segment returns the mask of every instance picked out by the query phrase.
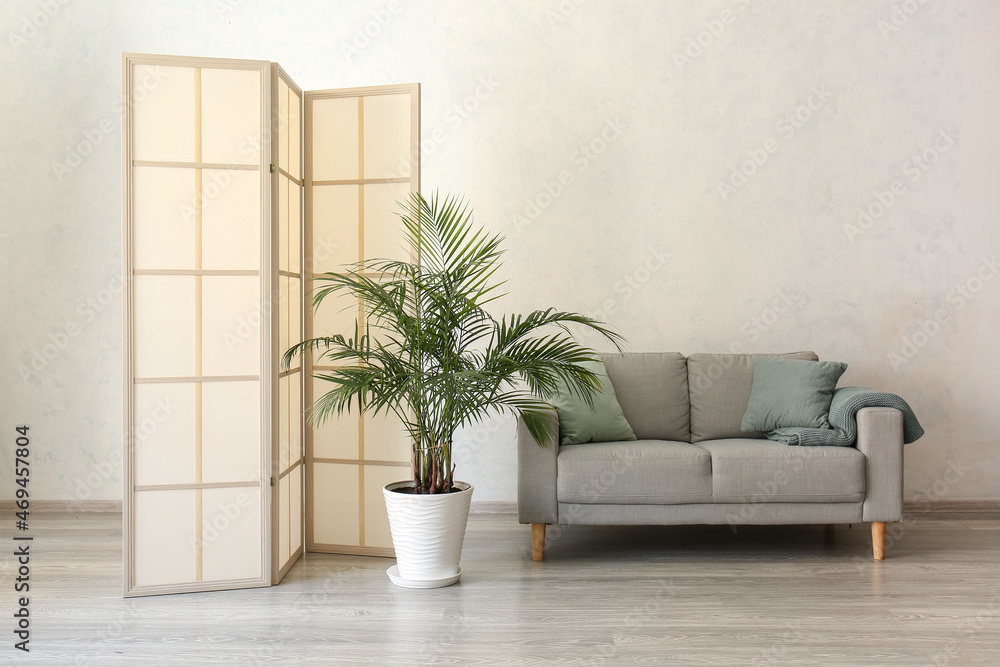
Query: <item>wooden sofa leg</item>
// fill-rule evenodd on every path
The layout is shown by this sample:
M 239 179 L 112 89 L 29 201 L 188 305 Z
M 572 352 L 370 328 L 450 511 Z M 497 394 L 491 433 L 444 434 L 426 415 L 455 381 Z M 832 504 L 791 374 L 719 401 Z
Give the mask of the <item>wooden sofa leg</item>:
M 531 523 L 532 537 L 532 558 L 534 562 L 543 562 L 545 538 L 546 524 L 540 523 Z
M 872 522 L 871 524 L 873 547 L 873 559 L 879 561 L 884 559 L 884 553 L 886 529 L 886 522 Z

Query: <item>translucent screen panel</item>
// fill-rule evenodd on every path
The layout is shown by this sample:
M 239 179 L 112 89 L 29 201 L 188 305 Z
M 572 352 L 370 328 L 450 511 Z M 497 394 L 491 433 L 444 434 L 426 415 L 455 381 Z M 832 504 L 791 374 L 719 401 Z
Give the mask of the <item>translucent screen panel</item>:
M 202 161 L 212 163 L 235 164 L 261 164 L 261 74 L 258 70 L 206 69 L 201 70 L 202 88 L 201 96 L 202 110 Z
M 135 491 L 133 503 L 134 521 L 135 577 L 137 586 L 151 586 L 190 582 L 195 579 L 195 539 L 196 535 L 195 508 L 196 491 L 192 490 Z
M 170 161 L 189 162 L 195 159 L 195 132 L 196 118 L 195 95 L 195 68 L 135 64 L 132 71 L 131 112 L 133 131 L 133 159 L 148 161 Z
M 279 562 L 282 566 L 289 559 L 291 551 L 290 546 L 290 521 L 289 510 L 291 506 L 291 485 L 288 476 L 279 479 L 276 492 L 279 499 L 278 526 L 277 534 L 278 544 L 278 556 Z
M 256 270 L 260 263 L 260 174 L 255 170 L 224 170 L 204 169 L 202 173 L 202 237 L 203 251 L 202 268 L 214 270 Z
M 289 383 L 289 412 L 290 419 L 288 435 L 289 449 L 289 463 L 302 457 L 302 434 L 301 430 L 302 414 L 302 398 L 301 373 L 294 373 L 287 376 Z
M 134 385 L 134 438 L 133 442 L 134 478 L 136 486 L 195 482 L 195 385 L 191 383 L 143 383 Z
M 359 420 L 356 412 L 327 420 L 321 425 L 314 428 L 313 441 L 313 455 L 318 458 L 327 458 L 355 460 L 359 458 Z M 312 379 L 314 401 L 333 388 L 331 384 L 318 379 Z
M 313 470 L 313 501 L 314 539 L 317 543 L 359 545 L 360 518 L 359 477 L 357 466 L 326 463 L 315 463 Z
M 259 278 L 252 276 L 203 276 L 203 331 L 202 335 L 203 355 L 202 367 L 204 375 L 258 375 L 260 366 L 260 334 L 263 323 L 266 319 L 260 298 Z
M 396 415 L 381 413 L 377 416 L 369 415 L 364 416 L 364 451 L 366 460 L 387 461 L 408 461 L 410 457 L 410 440 L 403 424 Z
M 316 336 L 327 336 L 340 333 L 346 337 L 354 338 L 359 312 L 358 300 L 346 294 L 333 293 L 326 296 L 313 315 L 313 331 Z M 321 288 L 324 284 L 320 281 L 314 281 L 314 289 Z M 321 364 L 330 363 L 326 360 L 320 361 L 315 354 L 316 363 Z M 313 295 L 309 295 L 310 301 Z
M 290 401 L 291 375 L 279 378 L 278 412 L 279 420 L 279 442 L 277 443 L 279 459 L 279 473 L 287 469 L 290 461 L 290 444 L 289 440 L 290 430 Z
M 409 247 L 405 240 L 402 221 L 397 213 L 402 209 L 397 202 L 407 202 L 411 186 L 407 183 L 392 183 L 390 184 L 369 184 L 364 186 L 364 212 L 365 254 L 366 258 L 382 258 L 408 261 L 411 259 Z
M 307 134 L 306 172 L 310 177 L 306 189 L 306 235 L 312 247 L 306 251 L 313 277 L 326 272 L 341 273 L 367 259 L 411 260 L 411 254 L 403 236 L 397 201 L 405 201 L 419 186 L 419 159 L 411 151 L 418 137 L 411 135 L 417 121 L 418 85 L 343 91 L 346 97 L 334 97 L 341 91 L 325 91 L 306 94 Z M 344 487 L 339 490 L 339 519 L 328 514 L 320 497 L 311 491 L 310 522 L 316 542 L 336 551 L 335 545 L 362 547 L 354 552 L 384 554 L 391 545 L 380 488 L 387 482 L 409 478 L 409 446 L 407 434 L 395 417 L 359 417 L 356 405 L 354 412 L 306 430 L 308 451 L 315 469 L 331 460 L 342 460 Z M 336 300 L 326 299 L 318 312 L 307 313 L 305 337 L 339 334 L 353 337 L 360 308 L 354 300 L 343 296 Z M 329 528 L 325 521 L 339 521 L 342 528 L 354 501 L 350 496 L 356 492 L 361 496 L 357 503 L 361 515 L 339 539 L 335 536 L 318 537 Z M 344 366 L 347 362 L 312 357 L 313 372 L 320 375 L 328 365 Z M 320 399 L 328 389 L 322 380 L 312 380 L 312 400 Z M 315 280 L 303 283 L 305 302 L 323 283 Z M 350 536 L 355 526 L 364 531 L 359 544 Z M 405 181 L 391 184 L 372 182 L 387 179 Z M 373 329 L 375 337 L 385 336 Z M 348 470 L 359 476 L 356 481 Z
M 207 581 L 229 579 L 258 578 L 262 576 L 261 536 L 260 489 L 253 487 L 204 489 L 202 505 L 202 549 L 203 579 Z
M 277 158 L 277 162 L 278 167 L 290 173 L 289 165 L 288 146 L 290 125 L 289 110 L 289 103 L 290 89 L 285 81 L 278 77 L 278 88 L 276 101 L 278 114 L 278 135 L 279 139 L 278 143 L 279 147 Z
M 204 482 L 239 482 L 258 481 L 261 467 L 260 454 L 260 383 L 255 381 L 237 382 L 206 382 L 202 384 L 203 413 L 202 418 L 202 465 Z
M 360 208 L 359 185 L 329 185 L 312 187 L 312 199 L 313 273 L 341 271 L 345 265 L 353 264 L 359 261 L 359 223 Z
M 278 191 L 279 195 L 278 209 L 279 213 L 279 248 L 278 252 L 279 270 L 283 270 L 297 273 L 300 269 L 301 239 L 301 188 L 284 175 L 279 173 Z
M 387 484 L 411 479 L 411 471 L 409 467 L 381 466 L 363 465 L 364 472 L 365 546 L 372 547 L 392 548 L 392 542 L 382 489 Z
M 302 298 L 300 286 L 301 280 L 280 276 L 278 281 L 282 283 L 279 289 L 279 302 L 278 306 L 279 320 L 279 355 L 283 356 L 288 349 L 301 341 L 301 318 Z M 301 364 L 301 355 L 297 355 L 291 360 L 289 369 L 293 370 L 299 368 Z
M 302 121 L 301 107 L 302 103 L 300 98 L 294 91 L 290 91 L 289 99 L 288 122 L 288 137 L 289 145 L 288 149 L 289 159 L 288 158 L 289 166 L 288 171 L 295 179 L 301 179 L 301 125 Z
M 364 164 L 365 178 L 389 178 L 408 177 L 410 169 L 409 165 L 411 148 L 411 97 L 408 93 L 394 95 L 373 95 L 364 98 Z M 371 127 L 375 131 L 367 131 Z
M 302 301 L 301 286 L 301 281 L 293 278 L 289 280 L 289 295 L 287 303 L 288 331 L 288 339 L 289 345 L 293 345 L 302 341 L 301 332 L 302 327 L 301 316 Z M 296 368 L 300 363 L 300 357 L 296 357 L 291 367 Z
M 289 278 L 280 274 L 278 277 L 278 296 L 277 313 L 279 317 L 279 334 L 278 338 L 279 350 L 282 355 L 289 347 L 289 333 L 290 319 L 288 311 L 290 302 Z
M 285 477 L 289 480 L 290 492 L 290 515 L 292 519 L 290 527 L 290 550 L 293 552 L 302 547 L 302 519 L 303 466 L 299 464 Z
M 166 377 L 187 377 L 195 375 L 195 325 L 196 317 L 195 276 L 182 276 L 139 275 L 134 277 L 134 306 L 133 323 L 135 376 L 141 378 Z
M 359 137 L 358 98 L 333 98 L 331 99 L 317 99 L 312 101 L 312 180 L 334 180 L 357 179 L 359 175 Z
M 149 167 L 134 167 L 133 172 L 133 261 L 136 269 L 195 269 L 195 186 L 198 172 L 193 169 Z
M 301 265 L 301 210 L 302 188 L 293 183 L 289 183 L 288 200 L 288 252 L 287 259 L 288 271 L 299 272 Z
M 278 254 L 277 258 L 279 270 L 289 270 L 290 239 L 289 218 L 289 195 L 290 181 L 284 174 L 278 173 L 278 180 Z

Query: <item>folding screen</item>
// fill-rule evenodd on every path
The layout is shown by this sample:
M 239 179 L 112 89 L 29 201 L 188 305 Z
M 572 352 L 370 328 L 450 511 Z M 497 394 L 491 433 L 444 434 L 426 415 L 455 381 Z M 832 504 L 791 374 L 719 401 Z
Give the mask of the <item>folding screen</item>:
M 419 84 L 305 92 L 306 149 L 306 237 L 311 277 L 371 258 L 411 259 L 410 248 L 403 243 L 396 204 L 419 190 Z M 306 431 L 307 488 L 306 499 L 307 551 L 393 556 L 382 491 L 384 484 L 411 478 L 409 440 L 397 418 L 362 416 L 354 414 Z M 353 332 L 356 319 L 365 317 L 360 304 L 342 297 L 338 303 L 329 298 L 315 315 L 307 308 L 305 323 L 307 337 Z M 321 380 L 310 380 L 305 387 L 307 405 L 328 389 Z M 307 375 L 333 368 L 308 362 Z
M 309 360 L 281 371 L 280 354 L 306 334 L 307 277 L 359 258 L 365 251 L 401 257 L 393 202 L 418 185 L 419 87 L 411 86 L 315 93 L 316 99 L 351 99 L 356 108 L 354 129 L 320 121 L 322 142 L 307 145 L 321 179 L 312 185 L 319 195 L 318 209 L 307 200 L 308 169 L 302 169 L 303 93 L 278 65 L 270 62 L 125 54 L 123 61 L 123 187 L 125 306 L 125 408 L 124 589 L 127 596 L 265 586 L 278 582 L 303 552 L 304 497 L 329 499 L 319 520 L 312 516 L 308 529 L 325 536 L 342 530 L 341 512 L 359 519 L 358 533 L 343 544 L 390 555 L 381 498 L 376 510 L 374 484 L 409 476 L 398 426 L 379 420 L 345 420 L 319 432 L 321 442 L 355 454 L 332 463 L 353 466 L 355 483 L 338 489 L 336 475 L 314 474 L 305 453 L 303 407 L 310 399 Z M 310 244 L 303 204 L 316 211 L 317 246 Z M 338 186 L 351 186 L 356 194 L 353 207 Z M 354 173 L 336 171 L 352 160 Z M 341 542 L 321 542 L 324 551 Z

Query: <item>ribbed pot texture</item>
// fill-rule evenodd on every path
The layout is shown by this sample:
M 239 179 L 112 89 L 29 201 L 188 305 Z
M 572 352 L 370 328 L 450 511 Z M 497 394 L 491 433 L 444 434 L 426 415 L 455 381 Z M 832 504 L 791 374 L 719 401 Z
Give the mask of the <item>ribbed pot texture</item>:
M 419 580 L 435 580 L 457 575 L 458 571 L 473 489 L 472 485 L 462 482 L 454 482 L 463 491 L 444 494 L 420 494 L 396 493 L 393 489 L 414 485 L 412 481 L 389 483 L 383 489 L 399 575 L 404 579 Z

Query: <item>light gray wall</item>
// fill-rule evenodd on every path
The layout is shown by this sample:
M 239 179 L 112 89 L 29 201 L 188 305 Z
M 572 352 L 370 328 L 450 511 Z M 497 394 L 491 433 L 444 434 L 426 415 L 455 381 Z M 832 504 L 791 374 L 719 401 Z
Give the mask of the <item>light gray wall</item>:
M 669 2 L 608 0 L 327 2 L 254 0 L 150 1 L 17 0 L 4 2 L 0 55 L 2 133 L 0 247 L 4 277 L 0 356 L 3 441 L 12 444 L 14 424 L 31 424 L 33 497 L 121 497 L 120 119 L 120 53 L 125 51 L 275 60 L 306 89 L 416 81 L 423 83 L 424 186 L 466 193 L 483 224 L 508 235 L 506 311 L 552 306 L 599 315 L 618 327 L 636 351 L 810 350 L 851 365 L 843 380 L 899 393 L 910 401 L 928 430 L 924 439 L 906 449 L 906 495 L 1000 499 L 1000 438 L 996 424 L 1000 327 L 998 129 L 1000 4 L 990 1 Z M 459 476 L 476 484 L 480 501 L 516 498 L 514 430 L 508 420 L 471 430 L 458 450 Z M 3 447 L 1 498 L 12 497 L 10 446 Z

